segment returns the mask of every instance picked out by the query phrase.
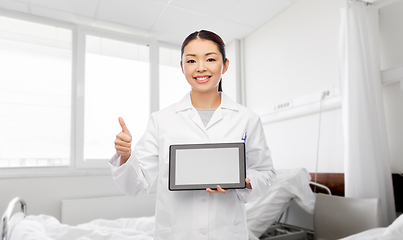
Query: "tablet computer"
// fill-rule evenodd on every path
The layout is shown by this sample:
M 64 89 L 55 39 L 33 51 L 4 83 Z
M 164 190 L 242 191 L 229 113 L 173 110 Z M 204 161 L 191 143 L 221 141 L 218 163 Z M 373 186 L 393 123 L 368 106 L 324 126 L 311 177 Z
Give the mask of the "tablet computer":
M 171 145 L 169 151 L 169 190 L 173 191 L 180 190 L 204 190 L 207 188 L 216 189 L 218 184 L 224 189 L 240 189 L 246 187 L 245 178 L 246 178 L 245 157 L 245 144 L 242 142 L 234 143 L 217 143 L 195 144 L 185 144 Z

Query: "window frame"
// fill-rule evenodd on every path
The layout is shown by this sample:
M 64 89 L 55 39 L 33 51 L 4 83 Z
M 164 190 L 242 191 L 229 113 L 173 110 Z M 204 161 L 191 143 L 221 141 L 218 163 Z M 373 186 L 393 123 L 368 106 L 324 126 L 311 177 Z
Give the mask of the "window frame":
M 125 42 L 145 45 L 149 46 L 150 50 L 150 93 L 151 100 L 154 91 L 152 82 L 153 78 L 152 74 L 153 64 L 155 60 L 152 56 L 153 50 L 157 44 L 155 40 L 141 38 L 129 35 L 91 27 L 82 26 L 78 26 L 77 30 L 76 39 L 72 41 L 77 42 L 76 57 L 76 68 L 77 70 L 75 78 L 76 87 L 76 91 L 77 96 L 75 96 L 76 104 L 75 118 L 74 123 L 76 124 L 75 129 L 75 137 L 73 142 L 75 150 L 75 155 L 73 163 L 77 169 L 87 169 L 100 168 L 102 169 L 109 168 L 109 166 L 104 159 L 86 161 L 84 158 L 84 126 L 85 116 L 84 112 L 85 104 L 85 72 L 86 36 L 88 35 L 106 38 Z M 151 101 L 149 112 L 150 113 L 156 110 L 153 106 Z

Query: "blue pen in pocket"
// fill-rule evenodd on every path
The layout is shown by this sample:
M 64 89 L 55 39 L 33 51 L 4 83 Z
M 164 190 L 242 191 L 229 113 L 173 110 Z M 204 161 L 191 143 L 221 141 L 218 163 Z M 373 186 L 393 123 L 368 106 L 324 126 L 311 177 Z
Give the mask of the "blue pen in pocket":
M 247 136 L 247 132 L 245 131 L 243 134 L 241 141 L 242 140 L 243 140 L 245 144 Z

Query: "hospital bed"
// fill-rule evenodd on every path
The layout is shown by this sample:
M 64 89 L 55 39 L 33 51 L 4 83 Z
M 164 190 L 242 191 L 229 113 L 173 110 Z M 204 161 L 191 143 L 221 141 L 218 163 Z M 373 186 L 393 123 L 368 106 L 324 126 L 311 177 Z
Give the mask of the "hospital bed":
M 44 215 L 31 215 L 27 214 L 27 207 L 29 210 L 29 203 L 19 198 L 15 198 L 9 204 L 2 218 L 2 240 L 45 239 L 71 240 L 78 239 L 118 239 L 122 240 L 129 239 L 141 239 L 148 240 L 153 238 L 154 217 L 118 218 L 114 220 L 108 220 L 99 216 L 95 219 L 87 222 L 75 225 L 71 225 L 63 224 L 57 219 L 52 216 Z M 246 210 L 247 223 L 250 239 L 259 239 L 265 231 L 277 221 L 288 207 L 291 201 L 295 202 L 302 208 L 309 213 L 313 213 L 315 200 L 315 196 L 309 185 L 311 177 L 306 169 L 302 168 L 296 169 L 281 169 L 277 170 L 277 176 L 268 194 L 252 202 L 246 204 L 245 208 Z M 20 204 L 22 210 L 14 214 L 13 213 Z
M 68 240 L 81 239 L 119 239 L 123 240 L 130 239 L 140 239 L 149 240 L 153 239 L 154 216 L 129 218 L 120 218 L 113 220 L 108 220 L 104 218 L 95 219 L 82 224 L 72 225 L 63 224 L 54 217 L 46 215 L 27 215 L 27 208 L 28 204 L 22 199 L 17 197 L 10 202 L 2 217 L 1 222 L 2 236 L 1 240 L 48 239 Z M 280 220 L 291 204 L 295 204 L 309 215 L 313 216 L 315 205 L 316 196 L 312 191 L 310 185 L 311 177 L 306 169 L 301 168 L 299 169 L 277 170 L 277 176 L 268 194 L 252 202 L 246 204 L 246 209 L 247 223 L 249 234 L 251 240 L 262 239 L 312 239 L 313 235 L 313 229 L 306 229 L 294 226 L 290 226 L 285 223 L 280 222 Z M 14 213 L 16 206 L 21 206 L 21 211 Z

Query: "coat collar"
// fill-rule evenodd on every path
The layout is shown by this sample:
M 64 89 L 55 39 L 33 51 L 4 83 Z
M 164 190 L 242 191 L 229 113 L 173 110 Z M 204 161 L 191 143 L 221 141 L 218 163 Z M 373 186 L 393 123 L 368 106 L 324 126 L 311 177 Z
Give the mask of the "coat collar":
M 221 93 L 221 103 L 219 107 L 217 108 L 226 109 L 237 111 L 239 110 L 239 108 L 238 104 L 231 100 L 227 95 L 222 92 Z M 193 109 L 194 107 L 191 102 L 190 93 L 192 92 L 190 92 L 184 96 L 177 104 L 176 108 L 176 112 L 185 111 L 183 110 Z

